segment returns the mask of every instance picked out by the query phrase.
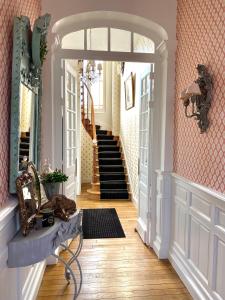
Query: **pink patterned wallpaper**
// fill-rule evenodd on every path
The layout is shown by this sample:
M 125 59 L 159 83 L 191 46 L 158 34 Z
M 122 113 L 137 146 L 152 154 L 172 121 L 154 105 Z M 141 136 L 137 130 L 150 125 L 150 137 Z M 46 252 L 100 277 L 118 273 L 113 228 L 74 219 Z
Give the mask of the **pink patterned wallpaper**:
M 30 17 L 31 23 L 40 15 L 41 11 L 41 0 L 1 0 L 0 3 L 0 206 L 7 200 L 8 194 L 9 153 L 9 121 L 10 105 L 11 89 L 12 47 L 12 40 L 13 20 L 14 16 L 26 15 L 26 16 Z
M 175 115 L 175 133 L 174 156 L 174 171 L 182 176 L 220 192 L 225 193 L 225 34 L 224 13 L 225 9 L 224 0 L 178 0 L 177 23 L 177 41 L 178 39 L 176 58 L 176 92 Z M 200 134 L 195 120 L 186 118 L 184 114 L 184 109 L 179 97 L 180 92 L 191 82 L 197 78 L 197 72 L 195 68 L 198 63 L 206 65 L 213 78 L 213 95 L 212 106 L 210 110 L 209 117 L 211 125 L 206 134 Z

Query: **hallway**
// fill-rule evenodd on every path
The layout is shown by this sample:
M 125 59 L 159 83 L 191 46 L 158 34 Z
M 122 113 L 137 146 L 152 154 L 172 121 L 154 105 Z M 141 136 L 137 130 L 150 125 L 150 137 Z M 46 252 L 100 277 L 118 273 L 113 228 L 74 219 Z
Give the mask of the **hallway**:
M 79 208 L 106 208 L 115 207 L 119 216 L 126 235 L 125 239 L 110 239 L 84 240 L 83 248 L 79 257 L 82 266 L 83 274 L 83 284 L 81 293 L 78 299 L 92 300 L 97 299 L 131 299 L 168 300 L 188 300 L 192 299 L 187 290 L 168 261 L 159 261 L 153 251 L 148 250 L 143 244 L 138 235 L 134 230 L 136 222 L 136 210 L 131 202 L 119 201 L 113 201 L 107 202 L 87 199 L 86 186 L 81 195 L 77 200 L 77 204 Z M 72 285 L 66 289 L 66 283 L 64 279 L 62 266 L 60 264 L 53 266 L 48 266 L 45 272 L 37 300 L 68 300 L 72 299 L 73 289 Z

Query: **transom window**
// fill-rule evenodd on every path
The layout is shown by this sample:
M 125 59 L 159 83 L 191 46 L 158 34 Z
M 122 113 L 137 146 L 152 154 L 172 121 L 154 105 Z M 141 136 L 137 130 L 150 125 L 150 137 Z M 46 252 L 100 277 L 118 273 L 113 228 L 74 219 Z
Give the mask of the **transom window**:
M 68 34 L 63 37 L 61 45 L 62 49 L 84 50 L 103 51 L 125 52 L 144 53 L 155 53 L 155 46 L 154 42 L 150 39 L 144 36 L 137 33 L 125 30 L 114 28 L 102 27 L 97 28 L 93 28 L 85 29 L 74 32 Z

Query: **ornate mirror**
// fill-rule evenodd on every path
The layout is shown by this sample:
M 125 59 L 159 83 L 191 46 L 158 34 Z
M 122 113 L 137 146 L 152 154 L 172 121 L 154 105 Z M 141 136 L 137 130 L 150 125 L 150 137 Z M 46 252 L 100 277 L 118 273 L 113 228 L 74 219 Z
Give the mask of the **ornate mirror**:
M 34 186 L 33 179 L 33 178 L 28 172 L 24 171 L 16 180 L 16 187 L 18 195 L 19 201 L 19 206 L 21 225 L 23 235 L 27 235 L 30 229 L 33 227 L 34 223 L 34 219 L 36 215 L 37 211 L 36 202 L 35 200 L 33 187 Z
M 39 170 L 40 158 L 40 146 L 41 126 L 40 122 L 41 102 L 41 68 L 47 51 L 46 40 L 47 29 L 50 22 L 50 15 L 46 14 L 36 20 L 32 33 L 29 18 L 23 16 L 14 18 L 13 43 L 13 55 L 12 78 L 11 109 L 10 147 L 10 176 L 9 189 L 10 193 L 16 193 L 16 179 L 26 167 L 28 161 L 32 161 Z
M 43 199 L 41 192 L 41 186 L 39 178 L 35 165 L 30 161 L 27 166 L 27 172 L 32 176 L 33 180 L 33 191 L 36 204 L 36 209 L 38 214 L 39 213 L 41 206 L 45 201 L 46 203 L 46 199 Z

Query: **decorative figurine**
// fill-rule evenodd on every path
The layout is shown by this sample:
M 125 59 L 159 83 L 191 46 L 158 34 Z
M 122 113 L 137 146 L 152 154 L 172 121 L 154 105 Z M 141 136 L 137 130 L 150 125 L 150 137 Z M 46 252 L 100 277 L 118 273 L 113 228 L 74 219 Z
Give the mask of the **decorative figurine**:
M 67 221 L 69 220 L 69 216 L 74 214 L 76 211 L 76 205 L 75 201 L 67 198 L 66 196 L 62 195 L 58 194 L 60 195 L 54 195 L 51 200 L 42 205 L 41 210 L 41 211 L 44 209 L 50 209 L 54 210 L 54 216 L 59 218 L 65 221 Z

